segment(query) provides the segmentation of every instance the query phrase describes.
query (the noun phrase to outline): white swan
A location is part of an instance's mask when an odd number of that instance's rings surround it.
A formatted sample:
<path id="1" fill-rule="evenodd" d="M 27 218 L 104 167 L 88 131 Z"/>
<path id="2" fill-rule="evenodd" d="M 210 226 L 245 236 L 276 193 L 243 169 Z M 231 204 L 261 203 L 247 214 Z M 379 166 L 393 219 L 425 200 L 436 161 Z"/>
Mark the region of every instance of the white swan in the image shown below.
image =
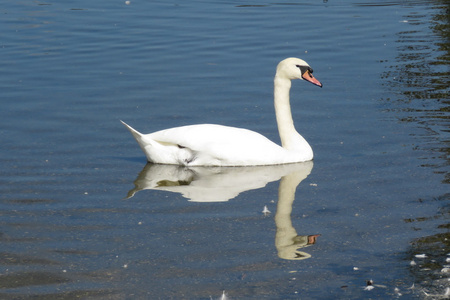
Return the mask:
<path id="1" fill-rule="evenodd" d="M 130 131 L 146 155 L 148 161 L 153 163 L 192 166 L 237 166 L 272 165 L 308 161 L 313 159 L 313 152 L 309 144 L 295 129 L 290 108 L 289 93 L 292 79 L 304 79 L 322 88 L 321 83 L 313 77 L 311 67 L 303 60 L 296 58 L 287 58 L 278 64 L 274 81 L 274 101 L 277 124 L 282 145 L 281 147 L 260 134 L 246 129 L 210 124 L 203 124 L 178 127 L 159 131 L 149 134 L 141 134 L 130 126 L 121 121 Z"/>

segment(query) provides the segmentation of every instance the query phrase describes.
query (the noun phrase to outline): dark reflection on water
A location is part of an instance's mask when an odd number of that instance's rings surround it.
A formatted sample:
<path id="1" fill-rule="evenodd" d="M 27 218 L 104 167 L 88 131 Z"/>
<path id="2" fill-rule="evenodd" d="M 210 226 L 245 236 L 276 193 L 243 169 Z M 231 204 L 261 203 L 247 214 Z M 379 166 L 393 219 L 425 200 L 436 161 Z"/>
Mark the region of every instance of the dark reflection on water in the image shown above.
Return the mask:
<path id="1" fill-rule="evenodd" d="M 53 273 L 47 272 L 25 272 L 27 273 L 11 274 L 2 276 L 0 283 L 0 288 L 8 288 L 10 289 L 22 287 L 38 285 L 60 284 L 71 281 L 63 276 L 59 276 Z"/>
<path id="2" fill-rule="evenodd" d="M 396 6 L 400 5 L 404 6 L 421 5 L 428 3 L 432 3 L 435 1 L 431 0 L 426 0 L 406 1 L 408 2 L 402 1 L 391 1 L 386 0 L 382 1 L 376 1 L 360 2 L 353 4 L 356 6 L 369 7 L 373 6 L 374 7 L 382 6 L 380 7 L 387 6 Z"/>
<path id="3" fill-rule="evenodd" d="M 12 253 L 0 253 L 0 264 L 7 265 L 19 265 L 36 264 L 53 265 L 57 265 L 58 263 L 54 261 L 40 258 L 30 257 L 18 254 Z"/>
<path id="4" fill-rule="evenodd" d="M 444 183 L 450 183 L 450 174 L 442 167 L 450 165 L 450 142 L 449 137 L 450 113 L 449 85 L 450 75 L 449 30 L 450 26 L 448 17 L 449 9 L 445 1 L 433 1 L 436 3 L 423 13 L 417 13 L 405 16 L 405 22 L 410 23 L 409 30 L 398 33 L 398 56 L 395 62 L 382 76 L 385 80 L 385 84 L 396 93 L 396 99 L 385 99 L 391 102 L 393 110 L 400 112 L 400 120 L 404 122 L 414 122 L 426 130 L 422 137 L 423 143 L 416 147 L 420 150 L 428 150 L 438 156 L 433 155 L 429 158 L 439 158 L 438 162 L 427 162 L 432 166 L 436 167 L 436 172 L 441 172 L 445 175 Z M 433 13 L 432 22 L 428 23 L 428 13 Z M 443 165 L 442 160 L 447 160 Z"/>
<path id="5" fill-rule="evenodd" d="M 424 153 L 422 166 L 433 168 L 434 172 L 442 175 L 444 184 L 450 184 L 450 174 L 449 170 L 450 160 L 450 103 L 449 92 L 450 70 L 450 28 L 449 15 L 450 11 L 448 1 L 429 1 L 429 6 L 405 16 L 404 22 L 409 23 L 408 30 L 397 33 L 398 55 L 394 63 L 382 76 L 385 80 L 385 85 L 395 92 L 395 98 L 384 99 L 391 104 L 391 109 L 397 113 L 400 121 L 413 124 L 424 130 L 417 137 L 417 143 L 415 149 Z M 450 192 L 430 199 L 419 199 L 419 201 L 439 201 L 442 208 L 433 215 L 422 215 L 412 219 L 405 219 L 405 222 L 413 224 L 417 231 L 431 223 L 438 233 L 434 235 L 421 237 L 412 241 L 407 257 L 411 262 L 411 271 L 416 280 L 416 287 L 424 289 L 424 295 L 435 296 L 442 296 L 450 286 L 448 282 L 450 259 L 450 225 L 449 221 L 450 213 Z"/>

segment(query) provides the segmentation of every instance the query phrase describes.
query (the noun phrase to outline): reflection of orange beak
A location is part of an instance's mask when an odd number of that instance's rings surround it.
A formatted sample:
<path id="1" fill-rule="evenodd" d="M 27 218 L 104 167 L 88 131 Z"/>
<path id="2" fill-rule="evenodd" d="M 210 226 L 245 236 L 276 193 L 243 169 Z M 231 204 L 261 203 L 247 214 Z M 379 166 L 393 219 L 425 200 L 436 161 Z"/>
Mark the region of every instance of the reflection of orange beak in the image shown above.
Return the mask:
<path id="1" fill-rule="evenodd" d="M 318 237 L 321 235 L 319 234 L 315 235 L 309 235 L 308 238 L 308 245 L 313 244 L 317 243 L 316 242 L 317 237 Z"/>
<path id="2" fill-rule="evenodd" d="M 306 71 L 302 76 L 303 79 L 314 84 L 315 85 L 316 85 L 320 87 L 322 87 L 322 84 L 308 71 Z"/>

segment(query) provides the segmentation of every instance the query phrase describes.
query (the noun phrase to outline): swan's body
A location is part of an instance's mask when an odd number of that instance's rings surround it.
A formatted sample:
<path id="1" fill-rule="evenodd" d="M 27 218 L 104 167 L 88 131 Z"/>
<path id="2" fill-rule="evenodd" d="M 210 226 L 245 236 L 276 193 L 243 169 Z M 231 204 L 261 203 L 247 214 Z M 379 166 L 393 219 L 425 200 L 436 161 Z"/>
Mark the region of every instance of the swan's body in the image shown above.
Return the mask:
<path id="1" fill-rule="evenodd" d="M 306 62 L 297 58 L 288 58 L 279 63 L 274 81 L 274 98 L 277 121 L 282 147 L 274 143 L 260 134 L 246 129 L 210 124 L 204 124 L 185 126 L 163 130 L 149 134 L 142 134 L 123 122 L 122 122 L 131 132 L 146 155 L 148 161 L 154 163 L 193 166 L 234 166 L 273 165 L 308 161 L 313 159 L 313 153 L 309 144 L 295 129 L 290 109 L 289 94 L 292 79 L 303 79 L 321 87 L 321 83 L 312 76 L 312 70 Z"/>

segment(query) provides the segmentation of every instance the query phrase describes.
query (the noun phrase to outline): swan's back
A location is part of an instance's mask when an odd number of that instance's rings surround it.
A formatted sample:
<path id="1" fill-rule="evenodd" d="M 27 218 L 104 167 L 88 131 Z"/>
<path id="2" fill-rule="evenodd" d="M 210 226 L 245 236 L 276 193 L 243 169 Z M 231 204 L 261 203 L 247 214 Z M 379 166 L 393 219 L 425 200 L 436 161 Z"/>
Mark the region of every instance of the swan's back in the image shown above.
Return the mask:
<path id="1" fill-rule="evenodd" d="M 259 133 L 246 129 L 219 125 L 211 124 L 199 124 L 179 127 L 168 129 L 145 135 L 145 137 L 157 142 L 162 145 L 171 146 L 176 146 L 181 152 L 188 151 L 192 154 L 192 161 L 187 164 L 191 165 L 219 165 L 224 166 L 261 165 L 272 164 L 273 160 L 282 156 L 286 150 L 271 141 Z"/>

